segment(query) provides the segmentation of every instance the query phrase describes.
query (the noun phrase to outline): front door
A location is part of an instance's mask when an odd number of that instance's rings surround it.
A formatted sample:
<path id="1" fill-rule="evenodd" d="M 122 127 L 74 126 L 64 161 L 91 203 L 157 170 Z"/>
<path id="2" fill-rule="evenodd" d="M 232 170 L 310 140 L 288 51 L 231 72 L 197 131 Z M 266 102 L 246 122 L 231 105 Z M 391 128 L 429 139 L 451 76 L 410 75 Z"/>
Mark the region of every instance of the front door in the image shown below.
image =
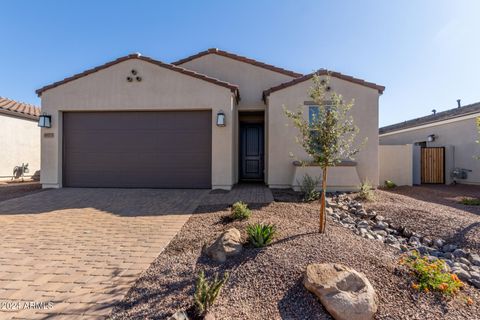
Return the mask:
<path id="1" fill-rule="evenodd" d="M 263 180 L 264 174 L 264 129 L 263 124 L 240 124 L 240 179 L 247 180 Z"/>

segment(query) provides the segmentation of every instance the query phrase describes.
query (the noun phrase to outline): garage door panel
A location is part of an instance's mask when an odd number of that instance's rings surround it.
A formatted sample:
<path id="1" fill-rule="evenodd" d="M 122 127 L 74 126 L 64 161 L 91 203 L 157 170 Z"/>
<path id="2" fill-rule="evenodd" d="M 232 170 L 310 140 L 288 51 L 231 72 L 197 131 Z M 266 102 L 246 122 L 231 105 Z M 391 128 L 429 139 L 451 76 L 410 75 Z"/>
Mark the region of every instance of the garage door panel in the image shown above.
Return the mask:
<path id="1" fill-rule="evenodd" d="M 178 156 L 184 156 L 195 160 L 188 163 L 178 161 L 169 157 L 160 157 L 156 154 L 138 154 L 134 155 L 130 153 L 119 153 L 114 156 L 110 154 L 96 154 L 90 153 L 88 154 L 83 154 L 73 157 L 74 160 L 69 162 L 69 166 L 76 170 L 87 171 L 112 170 L 118 171 L 119 170 L 132 171 L 148 170 L 152 173 L 162 170 L 167 167 L 174 171 L 183 171 L 187 170 L 204 171 L 204 163 L 208 162 L 209 155 L 202 153 L 195 154 L 191 153 Z"/>
<path id="2" fill-rule="evenodd" d="M 75 187 L 122 187 L 175 188 L 211 188 L 211 111 L 190 111 L 188 112 L 92 112 L 64 113 L 64 185 Z"/>

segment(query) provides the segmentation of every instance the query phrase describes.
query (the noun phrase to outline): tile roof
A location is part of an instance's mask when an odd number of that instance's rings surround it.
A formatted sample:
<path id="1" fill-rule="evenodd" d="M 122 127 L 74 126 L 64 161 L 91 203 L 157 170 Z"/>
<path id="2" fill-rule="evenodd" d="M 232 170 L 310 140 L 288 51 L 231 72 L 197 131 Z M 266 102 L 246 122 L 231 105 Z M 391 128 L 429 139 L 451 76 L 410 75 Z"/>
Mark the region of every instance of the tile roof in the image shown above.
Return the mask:
<path id="1" fill-rule="evenodd" d="M 296 78 L 303 76 L 302 74 L 292 71 L 281 68 L 261 62 L 242 56 L 238 55 L 214 48 L 211 48 L 206 50 L 185 58 L 172 63 L 174 65 L 180 65 L 187 62 L 201 57 L 210 54 L 215 54 L 232 59 L 246 63 L 272 71 L 279 73 Z"/>
<path id="2" fill-rule="evenodd" d="M 40 114 L 40 108 L 30 104 L 15 101 L 4 97 L 0 97 L 0 113 L 7 114 L 18 117 L 30 119 L 37 120 Z"/>
<path id="3" fill-rule="evenodd" d="M 381 95 L 385 89 L 385 87 L 361 79 L 346 75 L 337 72 L 324 69 L 321 69 L 317 71 L 292 80 L 288 82 L 281 84 L 266 90 L 263 93 L 264 101 L 268 95 L 273 92 L 278 91 L 283 89 L 297 84 L 306 81 L 310 79 L 316 74 L 320 76 L 325 75 L 337 78 L 371 88 L 378 90 Z"/>
<path id="4" fill-rule="evenodd" d="M 238 86 L 230 83 L 195 72 L 172 64 L 168 64 L 136 53 L 125 56 L 91 69 L 85 71 L 62 80 L 43 87 L 35 91 L 39 97 L 45 91 L 56 87 L 64 84 L 71 81 L 84 77 L 88 75 L 107 68 L 114 65 L 131 59 L 136 59 L 148 62 L 164 68 L 200 79 L 226 88 L 230 89 L 235 95 L 238 101 L 240 98 Z"/>
<path id="5" fill-rule="evenodd" d="M 415 127 L 422 125 L 430 124 L 442 121 L 453 119 L 459 117 L 466 116 L 478 113 L 478 116 L 480 116 L 480 101 L 466 106 L 458 107 L 426 116 L 414 119 L 391 125 L 385 126 L 379 129 L 379 133 L 382 134 Z"/>

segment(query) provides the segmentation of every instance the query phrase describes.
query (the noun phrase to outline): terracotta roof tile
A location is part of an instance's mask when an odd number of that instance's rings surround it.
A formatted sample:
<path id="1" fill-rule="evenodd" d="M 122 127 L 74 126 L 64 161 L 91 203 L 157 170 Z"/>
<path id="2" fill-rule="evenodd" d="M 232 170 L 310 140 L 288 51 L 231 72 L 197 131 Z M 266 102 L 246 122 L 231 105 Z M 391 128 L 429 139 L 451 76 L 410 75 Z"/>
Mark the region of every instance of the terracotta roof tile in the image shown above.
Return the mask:
<path id="1" fill-rule="evenodd" d="M 33 105 L 15 101 L 4 97 L 0 97 L 0 113 L 7 114 L 14 116 L 31 119 L 37 120 L 40 114 L 40 108 Z"/>
<path id="2" fill-rule="evenodd" d="M 143 56 L 139 54 L 131 54 L 99 66 L 85 71 L 62 80 L 43 87 L 35 91 L 39 97 L 45 91 L 56 87 L 77 79 L 84 77 L 88 75 L 107 68 L 114 65 L 131 59 L 136 59 L 148 62 L 167 69 L 174 71 L 206 81 L 229 89 L 233 92 L 236 97 L 237 101 L 240 99 L 239 89 L 236 85 L 214 78 L 171 64 L 164 63 L 160 61 L 147 57 Z"/>
<path id="3" fill-rule="evenodd" d="M 278 91 L 283 89 L 297 84 L 306 81 L 310 79 L 316 74 L 320 76 L 322 75 L 326 75 L 337 78 L 371 88 L 378 90 L 381 95 L 385 89 L 385 87 L 360 79 L 350 76 L 339 73 L 340 72 L 330 71 L 325 69 L 321 69 L 317 71 L 312 73 L 311 73 L 299 78 L 294 79 L 290 81 L 276 86 L 264 91 L 263 94 L 264 101 L 268 95 L 273 92 Z"/>
<path id="4" fill-rule="evenodd" d="M 233 59 L 239 61 L 246 63 L 272 71 L 296 78 L 304 76 L 299 73 L 281 68 L 261 62 L 242 56 L 238 55 L 214 48 L 210 48 L 210 49 L 200 52 L 196 54 L 172 63 L 174 65 L 180 65 L 187 62 L 201 57 L 210 54 L 215 54 Z"/>

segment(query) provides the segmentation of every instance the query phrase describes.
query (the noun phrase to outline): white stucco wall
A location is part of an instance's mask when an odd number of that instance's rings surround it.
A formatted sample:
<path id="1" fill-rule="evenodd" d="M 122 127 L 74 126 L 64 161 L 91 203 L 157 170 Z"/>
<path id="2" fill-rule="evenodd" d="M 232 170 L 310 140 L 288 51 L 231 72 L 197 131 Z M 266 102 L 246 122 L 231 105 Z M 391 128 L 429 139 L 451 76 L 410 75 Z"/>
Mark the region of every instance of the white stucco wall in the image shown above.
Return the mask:
<path id="1" fill-rule="evenodd" d="M 456 167 L 472 170 L 468 175 L 467 180 L 457 180 L 461 183 L 480 184 L 480 161 L 474 158 L 480 154 L 480 145 L 475 142 L 478 140 L 478 132 L 475 117 L 446 123 L 440 123 L 427 127 L 400 132 L 395 132 L 384 134 L 380 136 L 380 144 L 385 145 L 412 144 L 411 143 L 427 141 L 427 136 L 434 134 L 436 137 L 434 142 L 427 142 L 427 147 L 445 147 L 446 173 L 445 171 L 446 184 L 452 182 L 450 175 L 451 170 Z"/>
<path id="2" fill-rule="evenodd" d="M 413 166 L 413 144 L 408 144 L 406 145 L 379 145 L 379 184 L 383 185 L 386 180 L 391 180 L 398 186 L 412 186 L 414 173 Z"/>
<path id="3" fill-rule="evenodd" d="M 0 179 L 11 179 L 13 171 L 15 166 L 20 166 L 24 163 L 28 163 L 29 173 L 25 176 L 31 176 L 40 170 L 40 129 L 37 125 L 37 120 L 33 120 L 7 115 L 0 112 L 0 129 L 1 133 L 0 146 L 1 153 L 0 158 Z"/>
<path id="4" fill-rule="evenodd" d="M 235 111 L 235 100 L 230 89 L 152 64 L 148 62 L 136 59 L 131 59 L 43 92 L 42 97 L 42 111 L 52 115 L 52 128 L 42 130 L 42 141 L 41 164 L 42 172 L 41 181 L 44 187 L 62 187 L 62 111 L 72 111 L 159 110 L 212 110 L 212 187 L 230 189 L 234 181 L 234 154 L 232 142 L 234 137 Z M 226 113 L 227 127 L 219 127 L 215 126 L 216 114 L 221 110 Z M 134 68 L 142 78 L 141 82 L 127 82 L 126 78 Z M 44 137 L 43 133 L 53 133 L 53 137 Z"/>
<path id="5" fill-rule="evenodd" d="M 288 154 L 292 153 L 300 160 L 308 159 L 302 148 L 296 143 L 295 138 L 298 132 L 289 119 L 284 115 L 283 106 L 290 110 L 296 110 L 298 106 L 302 106 L 305 116 L 308 116 L 308 106 L 304 105 L 304 101 L 312 101 L 307 92 L 313 84 L 311 79 L 293 86 L 271 93 L 268 99 L 268 165 L 268 173 L 267 184 L 272 187 L 289 187 L 293 178 L 295 170 L 292 164 L 294 159 Z M 368 179 L 375 187 L 379 182 L 378 159 L 378 114 L 379 94 L 377 90 L 332 77 L 330 83 L 331 89 L 342 95 L 347 102 L 355 98 L 355 104 L 350 112 L 360 130 L 356 142 L 362 142 L 365 138 L 369 139 L 355 158 L 358 175 L 361 181 Z"/>

